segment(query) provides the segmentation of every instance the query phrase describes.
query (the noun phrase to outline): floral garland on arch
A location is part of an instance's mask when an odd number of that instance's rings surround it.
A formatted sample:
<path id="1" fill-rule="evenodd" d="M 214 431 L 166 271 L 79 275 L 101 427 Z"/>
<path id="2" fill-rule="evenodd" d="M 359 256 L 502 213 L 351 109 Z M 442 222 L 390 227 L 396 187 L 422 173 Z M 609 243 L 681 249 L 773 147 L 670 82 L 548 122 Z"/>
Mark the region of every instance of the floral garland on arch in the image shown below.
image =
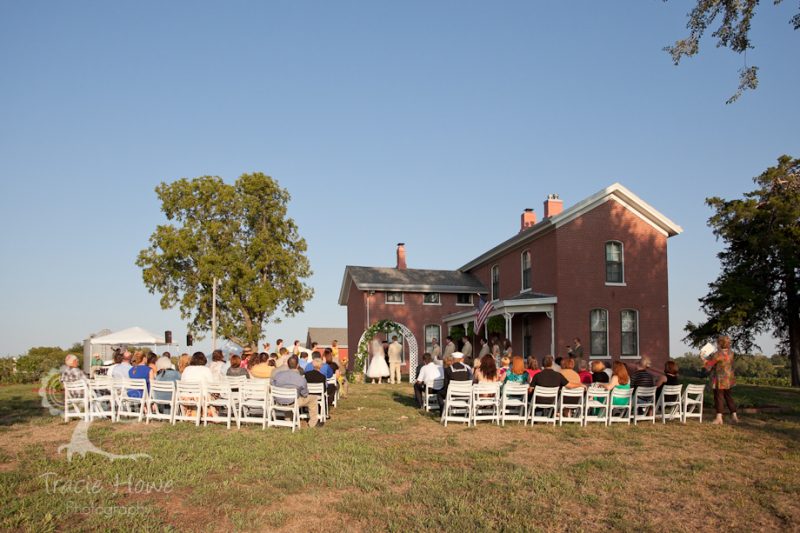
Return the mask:
<path id="1" fill-rule="evenodd" d="M 369 344 L 375 336 L 381 333 L 386 334 L 395 333 L 402 336 L 402 332 L 399 324 L 390 320 L 380 320 L 368 327 L 364 333 L 358 347 L 354 363 L 356 372 L 363 372 L 365 367 L 365 363 L 369 355 Z"/>

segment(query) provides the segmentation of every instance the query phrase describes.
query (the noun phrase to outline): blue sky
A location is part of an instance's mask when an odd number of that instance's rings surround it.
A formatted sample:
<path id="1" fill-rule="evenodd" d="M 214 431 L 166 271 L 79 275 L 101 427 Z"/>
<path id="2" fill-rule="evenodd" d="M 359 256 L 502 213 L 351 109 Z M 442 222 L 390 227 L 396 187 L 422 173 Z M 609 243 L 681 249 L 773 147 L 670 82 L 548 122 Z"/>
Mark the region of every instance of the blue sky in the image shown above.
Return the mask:
<path id="1" fill-rule="evenodd" d="M 170 328 L 180 340 L 186 330 L 176 311 L 160 311 L 157 296 L 148 294 L 133 260 L 163 217 L 153 189 L 159 182 L 208 174 L 232 181 L 243 172 L 264 171 L 292 193 L 290 211 L 308 242 L 315 294 L 305 313 L 267 330 L 267 338 L 303 339 L 308 326 L 346 326 L 345 310 L 336 304 L 345 264 L 393 266 L 395 243 L 406 241 L 410 268 L 456 268 L 517 231 L 522 208 L 540 208 L 547 193 L 558 193 L 568 206 L 618 180 L 684 228 L 685 233 L 670 240 L 671 351 L 680 355 L 683 324 L 700 318 L 697 301 L 720 270 L 715 254 L 721 248 L 705 224 L 711 213 L 703 204 L 707 196 L 735 197 L 752 188 L 752 179 L 784 153 L 799 156 L 800 35 L 787 24 L 797 4 L 762 5 L 753 25 L 749 63 L 760 65 L 760 87 L 732 106 L 724 103 L 736 87 L 743 58 L 704 41 L 701 55 L 675 68 L 662 48 L 684 35 L 689 1 L 634 0 L 613 2 L 365 2 L 0 2 L 0 247 L 4 252 L 0 275 L 4 304 L 0 310 L 0 355 L 18 355 L 34 345 L 67 345 L 103 328 L 115 330 L 138 324 L 156 333 Z"/>

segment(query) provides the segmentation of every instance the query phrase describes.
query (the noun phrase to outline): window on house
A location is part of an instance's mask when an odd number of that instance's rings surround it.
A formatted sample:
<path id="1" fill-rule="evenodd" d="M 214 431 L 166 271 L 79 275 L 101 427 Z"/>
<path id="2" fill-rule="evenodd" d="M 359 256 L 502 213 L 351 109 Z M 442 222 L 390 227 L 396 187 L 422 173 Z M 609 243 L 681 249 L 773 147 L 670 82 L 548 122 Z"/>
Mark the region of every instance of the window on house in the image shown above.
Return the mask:
<path id="1" fill-rule="evenodd" d="M 531 290 L 531 255 L 529 251 L 524 251 L 521 255 L 522 288 L 522 291 Z"/>
<path id="2" fill-rule="evenodd" d="M 425 293 L 423 299 L 423 303 L 426 304 L 440 304 L 440 294 L 438 293 Z"/>
<path id="3" fill-rule="evenodd" d="M 590 314 L 590 356 L 604 357 L 608 356 L 608 314 L 606 310 L 602 309 L 593 309 Z"/>
<path id="4" fill-rule="evenodd" d="M 492 292 L 491 296 L 492 300 L 498 300 L 500 292 L 500 274 L 499 265 L 494 265 L 491 270 L 491 288 Z"/>
<path id="5" fill-rule="evenodd" d="M 623 258 L 623 246 L 621 242 L 615 241 L 608 241 L 605 246 L 606 283 L 624 283 Z"/>
<path id="6" fill-rule="evenodd" d="M 433 348 L 432 340 L 436 338 L 441 347 L 441 327 L 438 325 L 425 325 L 425 352 L 430 353 Z"/>
<path id="7" fill-rule="evenodd" d="M 385 303 L 397 303 L 402 304 L 404 300 L 402 292 L 385 292 Z"/>
<path id="8" fill-rule="evenodd" d="M 456 301 L 457 305 L 473 305 L 472 294 L 462 294 L 460 293 L 456 295 Z"/>
<path id="9" fill-rule="evenodd" d="M 621 313 L 621 356 L 639 356 L 638 341 L 638 312 L 635 310 L 623 310 Z"/>

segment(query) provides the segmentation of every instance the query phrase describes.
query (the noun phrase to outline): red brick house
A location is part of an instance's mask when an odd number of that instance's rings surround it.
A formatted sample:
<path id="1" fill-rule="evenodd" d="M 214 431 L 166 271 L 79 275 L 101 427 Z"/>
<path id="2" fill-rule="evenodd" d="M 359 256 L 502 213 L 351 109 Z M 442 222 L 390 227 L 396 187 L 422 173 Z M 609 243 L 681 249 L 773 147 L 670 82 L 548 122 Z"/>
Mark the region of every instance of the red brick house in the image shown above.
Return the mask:
<path id="1" fill-rule="evenodd" d="M 452 326 L 466 326 L 475 319 L 477 292 L 492 300 L 494 308 L 490 316 L 502 316 L 515 354 L 542 358 L 545 354 L 563 355 L 574 337 L 581 338 L 586 358 L 609 360 L 636 360 L 647 354 L 659 370 L 669 355 L 667 239 L 681 233 L 682 229 L 619 183 L 612 185 L 564 210 L 562 202 L 555 194 L 545 199 L 543 218 L 538 222 L 532 208 L 522 212 L 520 232 L 453 271 L 406 269 L 404 245 L 398 245 L 396 268 L 346 266 L 339 301 L 348 308 L 348 345 L 356 346 L 365 328 L 379 319 L 391 319 L 408 327 L 416 338 L 421 353 L 429 348 L 431 337 L 443 338 Z"/>

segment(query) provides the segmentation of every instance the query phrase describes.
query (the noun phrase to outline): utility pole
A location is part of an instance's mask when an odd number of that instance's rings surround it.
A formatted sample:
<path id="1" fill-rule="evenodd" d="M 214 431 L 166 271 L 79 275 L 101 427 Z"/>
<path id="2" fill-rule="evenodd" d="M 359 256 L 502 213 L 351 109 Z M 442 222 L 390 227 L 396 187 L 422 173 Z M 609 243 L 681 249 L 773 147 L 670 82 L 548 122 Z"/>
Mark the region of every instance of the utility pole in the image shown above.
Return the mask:
<path id="1" fill-rule="evenodd" d="M 215 277 L 212 284 L 212 350 L 216 350 L 216 331 L 217 327 L 216 318 L 216 296 L 217 278 Z"/>

